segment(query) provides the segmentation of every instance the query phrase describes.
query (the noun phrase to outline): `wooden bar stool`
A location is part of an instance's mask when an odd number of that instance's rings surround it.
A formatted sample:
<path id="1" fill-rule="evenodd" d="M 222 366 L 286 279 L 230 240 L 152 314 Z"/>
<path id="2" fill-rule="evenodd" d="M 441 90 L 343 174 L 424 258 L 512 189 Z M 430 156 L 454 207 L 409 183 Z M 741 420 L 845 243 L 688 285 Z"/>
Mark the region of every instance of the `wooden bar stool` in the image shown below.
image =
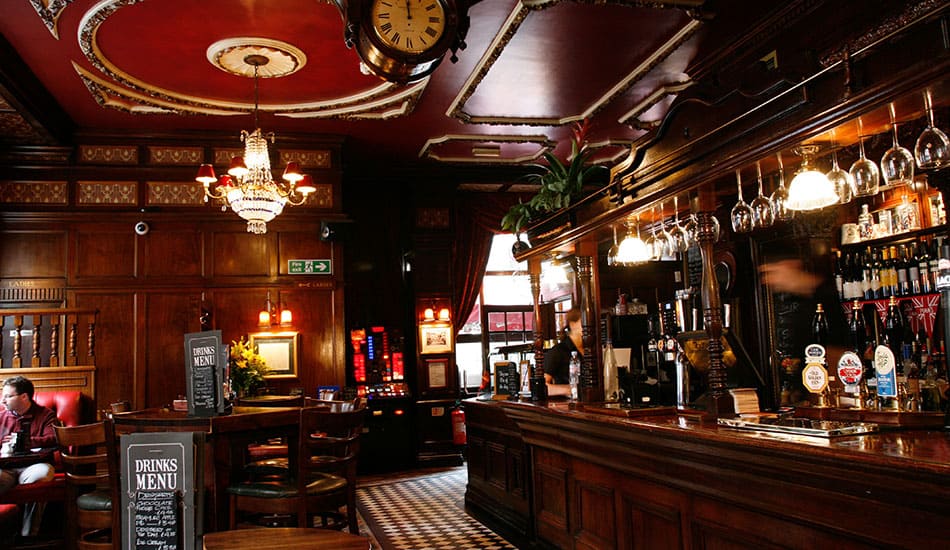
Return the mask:
<path id="1" fill-rule="evenodd" d="M 203 550 L 259 550 L 263 548 L 279 548 L 283 550 L 366 550 L 370 548 L 369 538 L 343 532 L 319 529 L 301 528 L 261 528 L 224 531 L 206 534 L 203 538 Z"/>

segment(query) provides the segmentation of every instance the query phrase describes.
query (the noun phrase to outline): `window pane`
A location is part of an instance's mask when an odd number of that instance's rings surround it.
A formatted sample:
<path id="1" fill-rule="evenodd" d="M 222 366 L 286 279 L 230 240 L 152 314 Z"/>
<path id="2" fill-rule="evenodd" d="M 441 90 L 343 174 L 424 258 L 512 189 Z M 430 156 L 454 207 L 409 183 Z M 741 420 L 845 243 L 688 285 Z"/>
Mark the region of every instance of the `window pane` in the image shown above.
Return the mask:
<path id="1" fill-rule="evenodd" d="M 505 331 L 505 312 L 488 312 L 488 331 L 491 332 Z"/>
<path id="2" fill-rule="evenodd" d="M 483 288 L 484 304 L 489 305 L 529 305 L 533 303 L 531 296 L 529 278 L 527 274 L 521 275 L 486 275 L 483 280 Z"/>
<path id="3" fill-rule="evenodd" d="M 524 330 L 524 315 L 520 312 L 506 312 L 506 318 L 507 330 L 512 331 L 520 331 Z"/>
<path id="4" fill-rule="evenodd" d="M 527 271 L 527 266 L 526 262 L 516 262 L 511 253 L 512 246 L 515 242 L 515 236 L 512 234 L 496 234 L 493 238 L 488 262 L 486 271 L 490 272 L 495 271 L 504 271 L 508 272 L 519 271 Z"/>

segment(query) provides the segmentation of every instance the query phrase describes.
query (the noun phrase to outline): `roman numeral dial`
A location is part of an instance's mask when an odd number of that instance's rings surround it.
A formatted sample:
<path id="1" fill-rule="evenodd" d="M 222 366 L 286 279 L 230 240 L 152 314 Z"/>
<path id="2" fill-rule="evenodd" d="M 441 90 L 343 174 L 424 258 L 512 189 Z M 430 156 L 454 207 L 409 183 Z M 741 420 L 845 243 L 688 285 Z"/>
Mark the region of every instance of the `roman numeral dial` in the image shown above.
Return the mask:
<path id="1" fill-rule="evenodd" d="M 445 31 L 446 22 L 445 9 L 440 0 L 374 0 L 370 14 L 372 26 L 377 37 L 385 44 L 395 50 L 411 54 L 420 54 L 435 46 Z"/>

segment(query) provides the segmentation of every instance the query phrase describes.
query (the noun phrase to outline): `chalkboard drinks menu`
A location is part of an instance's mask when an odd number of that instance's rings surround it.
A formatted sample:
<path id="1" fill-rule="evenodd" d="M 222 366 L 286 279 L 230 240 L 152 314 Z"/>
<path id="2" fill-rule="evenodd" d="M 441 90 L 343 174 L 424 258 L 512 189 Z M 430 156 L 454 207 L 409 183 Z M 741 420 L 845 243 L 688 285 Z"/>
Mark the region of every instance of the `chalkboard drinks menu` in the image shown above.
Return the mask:
<path id="1" fill-rule="evenodd" d="M 222 345 L 220 330 L 186 334 L 184 342 L 185 362 L 185 369 L 187 380 L 188 415 L 202 417 L 213 416 L 224 412 L 223 384 L 224 380 L 224 369 L 227 362 L 227 347 Z"/>
<path id="2" fill-rule="evenodd" d="M 195 434 L 188 432 L 136 433 L 120 436 L 121 467 L 120 478 L 122 500 L 121 523 L 122 548 L 137 550 L 194 550 L 196 546 L 196 511 Z"/>

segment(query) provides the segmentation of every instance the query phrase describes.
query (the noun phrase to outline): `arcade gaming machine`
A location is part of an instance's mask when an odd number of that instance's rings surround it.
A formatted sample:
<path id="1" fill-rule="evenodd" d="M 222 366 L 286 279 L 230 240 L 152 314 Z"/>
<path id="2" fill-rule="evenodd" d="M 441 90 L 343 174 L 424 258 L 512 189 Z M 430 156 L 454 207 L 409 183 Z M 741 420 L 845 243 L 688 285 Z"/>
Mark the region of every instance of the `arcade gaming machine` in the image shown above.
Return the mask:
<path id="1" fill-rule="evenodd" d="M 413 465 L 415 457 L 415 434 L 412 416 L 413 400 L 405 375 L 402 337 L 395 331 L 378 326 L 367 328 L 353 329 L 350 333 L 352 356 L 347 374 L 348 386 L 355 387 L 357 395 L 367 400 L 368 413 L 361 442 L 359 465 L 360 472 L 377 472 L 404 469 Z"/>

